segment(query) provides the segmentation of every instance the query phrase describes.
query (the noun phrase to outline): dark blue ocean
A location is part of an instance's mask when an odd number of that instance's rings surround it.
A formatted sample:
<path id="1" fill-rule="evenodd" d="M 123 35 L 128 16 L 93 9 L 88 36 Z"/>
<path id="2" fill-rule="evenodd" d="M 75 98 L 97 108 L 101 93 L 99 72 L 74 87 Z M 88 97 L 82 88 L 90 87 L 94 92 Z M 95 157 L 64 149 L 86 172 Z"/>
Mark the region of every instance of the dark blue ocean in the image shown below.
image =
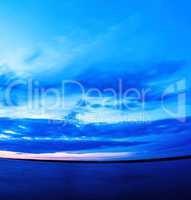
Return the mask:
<path id="1" fill-rule="evenodd" d="M 162 200 L 166 199 L 171 200 L 190 200 L 191 196 L 190 188 L 191 172 L 191 159 L 165 162 L 141 163 L 106 164 L 80 163 L 67 163 L 45 162 L 23 161 L 2 159 L 0 162 L 0 199 L 5 200 L 40 200 L 44 199 L 49 200 L 98 200 L 96 199 L 104 200 L 108 199 L 115 200 L 127 200 L 142 199 L 147 200 L 149 199 Z"/>

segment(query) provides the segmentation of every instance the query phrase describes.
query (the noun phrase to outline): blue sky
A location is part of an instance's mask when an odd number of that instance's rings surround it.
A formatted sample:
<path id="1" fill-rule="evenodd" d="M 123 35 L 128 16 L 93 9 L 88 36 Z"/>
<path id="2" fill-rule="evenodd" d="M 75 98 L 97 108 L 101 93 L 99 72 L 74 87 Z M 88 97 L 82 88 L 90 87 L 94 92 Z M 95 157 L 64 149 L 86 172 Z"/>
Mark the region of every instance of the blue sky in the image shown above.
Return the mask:
<path id="1" fill-rule="evenodd" d="M 85 87 L 96 87 L 100 89 L 107 87 L 114 87 L 115 81 L 119 78 L 123 78 L 127 87 L 137 87 L 138 89 L 146 87 L 151 87 L 154 92 L 150 97 L 160 95 L 161 91 L 171 83 L 186 78 L 188 83 L 190 82 L 189 72 L 190 66 L 191 39 L 190 38 L 191 28 L 189 24 L 191 15 L 188 9 L 190 5 L 189 1 L 174 1 L 170 0 L 166 1 L 162 0 L 150 1 L 149 0 L 136 2 L 130 1 L 62 1 L 55 2 L 50 0 L 44 1 L 25 0 L 21 1 L 0 1 L 0 72 L 2 79 L 6 76 L 8 80 L 12 76 L 22 79 L 32 78 L 39 81 L 43 86 L 50 87 L 56 87 L 62 80 L 69 79 L 82 81 Z M 19 102 L 22 96 L 18 91 Z"/>
<path id="2" fill-rule="evenodd" d="M 144 149 L 147 149 L 146 155 L 152 156 L 152 151 L 161 156 L 159 148 L 166 144 L 164 152 L 171 148 L 172 154 L 178 154 L 172 149 L 179 145 L 185 152 L 191 148 L 188 143 L 189 137 L 188 131 L 184 131 L 184 126 L 180 123 L 176 130 L 172 128 L 179 118 L 191 116 L 190 100 L 178 102 L 178 107 L 182 112 L 174 116 L 177 106 L 177 98 L 184 92 L 188 95 L 190 91 L 191 49 L 191 25 L 190 1 L 156 0 L 131 1 L 127 0 L 95 0 L 91 1 L 79 0 L 39 0 L 0 0 L 0 118 L 5 126 L 1 127 L 0 141 L 4 145 L 3 150 L 17 151 L 18 144 L 23 143 L 22 152 L 27 153 L 34 151 L 26 148 L 25 144 L 30 144 L 31 148 L 36 147 L 43 149 L 45 144 L 49 151 L 49 143 L 55 142 L 55 155 L 45 155 L 49 157 L 78 158 L 110 158 L 115 157 L 119 158 L 137 155 L 144 156 Z M 144 111 L 140 109 L 141 102 L 133 96 L 125 97 L 119 100 L 105 93 L 102 97 L 93 95 L 85 102 L 74 88 L 70 87 L 66 96 L 64 109 L 59 104 L 51 108 L 50 104 L 56 99 L 53 94 L 44 96 L 39 108 L 28 109 L 27 104 L 34 100 L 34 104 L 38 99 L 26 100 L 26 85 L 14 89 L 12 94 L 15 106 L 5 103 L 3 93 L 11 82 L 15 80 L 23 81 L 32 79 L 38 81 L 38 87 L 48 89 L 58 89 L 62 80 L 76 80 L 83 84 L 85 90 L 96 88 L 101 91 L 107 88 L 117 89 L 116 81 L 123 79 L 125 89 L 135 88 L 139 90 L 148 88 L 152 91 L 147 95 Z M 63 123 L 69 120 L 69 127 L 64 127 L 59 124 L 50 124 L 45 119 L 59 120 Z M 59 154 L 58 149 L 67 150 L 71 150 L 76 141 L 80 141 L 75 152 Z M 161 95 L 168 94 L 165 99 L 168 109 L 161 108 Z M 124 103 L 130 103 L 135 110 L 124 109 Z M 184 140 L 177 136 L 176 131 L 185 134 Z M 134 134 L 131 138 L 127 135 L 128 131 Z M 164 137 L 160 132 L 166 133 L 167 129 L 168 135 Z M 0 157 L 8 155 L 0 151 Z M 140 119 L 140 113 L 144 115 L 144 119 Z M 20 155 L 13 154 L 9 156 L 16 157 Z M 140 130 L 139 122 L 143 123 Z M 88 134 L 95 131 L 95 135 Z M 186 105 L 186 114 L 183 110 Z M 66 145 L 66 149 L 61 144 L 61 143 Z M 146 123 L 151 121 L 151 125 Z M 185 147 L 180 146 L 185 143 Z M 96 153 L 91 155 L 87 153 Z M 39 120 L 37 124 L 35 120 Z M 132 123 L 135 127 L 131 127 Z M 57 131 L 55 135 L 55 127 Z"/>
<path id="3" fill-rule="evenodd" d="M 0 64 L 8 64 L 14 71 L 28 73 L 32 76 L 46 71 L 47 76 L 53 73 L 58 74 L 62 73 L 61 78 L 64 75 L 75 76 L 78 71 L 94 66 L 99 67 L 101 63 L 111 63 L 115 65 L 121 62 L 124 62 L 142 65 L 149 62 L 158 62 L 166 60 L 179 60 L 190 61 L 190 55 L 189 55 L 191 43 L 190 35 L 191 29 L 189 25 L 191 17 L 189 10 L 190 5 L 189 1 L 175 2 L 171 0 L 141 1 L 137 2 L 129 1 L 59 1 L 38 1 L 30 0 L 21 2 L 8 0 L 0 2 Z M 71 68 L 75 68 L 75 74 L 71 73 Z M 126 66 L 127 70 L 132 67 Z"/>

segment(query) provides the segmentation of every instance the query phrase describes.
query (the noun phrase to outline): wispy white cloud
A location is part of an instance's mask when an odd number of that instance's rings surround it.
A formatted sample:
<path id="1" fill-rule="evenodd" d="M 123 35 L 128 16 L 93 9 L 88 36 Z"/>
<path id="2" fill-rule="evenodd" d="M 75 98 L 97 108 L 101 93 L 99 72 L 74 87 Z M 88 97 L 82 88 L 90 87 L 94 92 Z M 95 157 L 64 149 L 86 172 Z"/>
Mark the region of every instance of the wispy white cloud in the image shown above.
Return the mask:
<path id="1" fill-rule="evenodd" d="M 53 153 L 43 153 L 39 154 L 25 153 L 16 152 L 6 151 L 0 151 L 0 158 L 5 158 L 20 159 L 24 159 L 43 160 L 48 160 L 73 161 L 96 161 L 107 160 L 116 159 L 129 158 L 133 157 L 134 153 L 128 152 L 121 152 L 111 153 L 107 152 L 101 153 L 67 153 L 63 152 Z"/>

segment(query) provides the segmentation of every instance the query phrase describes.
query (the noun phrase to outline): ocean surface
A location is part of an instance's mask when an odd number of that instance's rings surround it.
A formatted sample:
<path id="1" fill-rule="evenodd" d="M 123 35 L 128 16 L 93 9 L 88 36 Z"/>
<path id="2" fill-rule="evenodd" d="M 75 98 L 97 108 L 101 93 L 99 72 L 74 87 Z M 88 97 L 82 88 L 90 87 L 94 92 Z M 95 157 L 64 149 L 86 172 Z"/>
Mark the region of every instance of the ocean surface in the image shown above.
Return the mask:
<path id="1" fill-rule="evenodd" d="M 44 199 L 49 200 L 92 200 L 103 199 L 120 200 L 149 199 L 162 200 L 166 199 L 171 200 L 190 200 L 191 196 L 190 188 L 191 172 L 191 160 L 167 161 L 163 162 L 143 163 L 102 164 L 72 163 L 44 162 L 0 159 L 0 199 L 5 200 L 40 200 Z"/>

